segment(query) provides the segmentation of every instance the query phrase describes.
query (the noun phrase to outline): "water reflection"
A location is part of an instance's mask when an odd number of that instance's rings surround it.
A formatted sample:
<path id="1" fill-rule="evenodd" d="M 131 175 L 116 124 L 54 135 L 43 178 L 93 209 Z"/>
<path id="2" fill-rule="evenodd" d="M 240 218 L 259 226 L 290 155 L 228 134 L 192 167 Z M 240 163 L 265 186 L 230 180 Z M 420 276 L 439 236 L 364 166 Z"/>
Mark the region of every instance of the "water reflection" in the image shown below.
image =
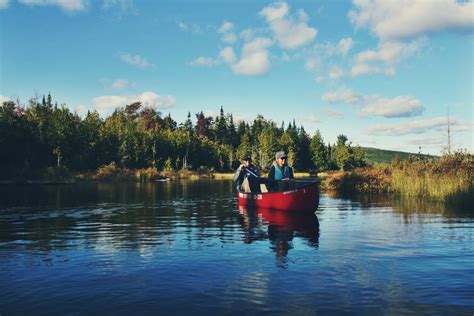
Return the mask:
<path id="1" fill-rule="evenodd" d="M 363 314 L 472 314 L 472 288 L 474 225 L 473 214 L 439 204 L 413 199 L 398 200 L 392 196 L 373 195 L 332 197 L 323 193 L 316 216 L 261 209 L 237 209 L 237 199 L 232 181 L 172 181 L 165 183 L 89 183 L 66 186 L 0 186 L 0 313 L 7 315 L 138 314 L 281 314 L 289 315 L 358 313 Z"/>
<path id="2" fill-rule="evenodd" d="M 395 212 L 403 214 L 407 216 L 415 214 L 437 214 L 442 215 L 447 218 L 473 218 L 474 214 L 473 209 L 474 209 L 474 205 L 470 208 L 451 206 L 443 202 L 417 198 L 395 197 L 393 200 L 393 208 Z"/>
<path id="3" fill-rule="evenodd" d="M 282 259 L 280 263 L 284 264 L 289 251 L 293 248 L 293 239 L 296 237 L 305 240 L 310 247 L 318 248 L 319 244 L 319 222 L 315 213 L 297 213 L 278 210 L 273 210 L 258 208 L 251 208 L 239 207 L 239 213 L 241 216 L 241 223 L 245 232 L 245 236 L 244 243 L 251 243 L 257 240 L 269 239 L 271 244 L 271 250 L 275 252 L 276 257 Z"/>
<path id="4" fill-rule="evenodd" d="M 331 198 L 356 204 L 355 206 L 362 209 L 372 209 L 375 207 L 384 207 L 392 209 L 397 213 L 402 214 L 408 218 L 415 215 L 425 214 L 440 215 L 449 218 L 474 218 L 474 205 L 461 205 L 457 206 L 448 204 L 442 201 L 432 200 L 424 198 L 400 196 L 393 194 L 368 194 L 342 193 L 334 191 L 327 191 L 324 195 Z"/>

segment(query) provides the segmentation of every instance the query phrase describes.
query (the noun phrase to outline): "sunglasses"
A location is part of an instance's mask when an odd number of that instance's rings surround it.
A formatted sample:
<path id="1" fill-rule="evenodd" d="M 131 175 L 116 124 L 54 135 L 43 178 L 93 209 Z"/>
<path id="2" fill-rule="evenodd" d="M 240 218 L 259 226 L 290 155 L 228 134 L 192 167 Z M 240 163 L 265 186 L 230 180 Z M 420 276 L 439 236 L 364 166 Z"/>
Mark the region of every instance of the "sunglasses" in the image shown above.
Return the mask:
<path id="1" fill-rule="evenodd" d="M 281 157 L 280 160 L 286 160 L 288 158 L 286 157 Z"/>

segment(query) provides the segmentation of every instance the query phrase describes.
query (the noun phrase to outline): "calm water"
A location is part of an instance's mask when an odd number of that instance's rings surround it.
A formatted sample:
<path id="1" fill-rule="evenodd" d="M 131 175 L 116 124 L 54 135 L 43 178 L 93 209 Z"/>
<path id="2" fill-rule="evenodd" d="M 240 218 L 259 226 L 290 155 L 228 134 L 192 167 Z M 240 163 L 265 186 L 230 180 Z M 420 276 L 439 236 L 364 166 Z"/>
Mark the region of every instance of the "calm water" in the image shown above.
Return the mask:
<path id="1" fill-rule="evenodd" d="M 474 212 L 458 211 L 415 201 L 399 201 L 379 196 L 352 199 L 322 195 L 316 215 L 293 217 L 280 212 L 258 212 L 238 209 L 232 181 L 177 181 L 148 184 L 82 184 L 63 186 L 0 186 L 0 315 L 62 315 L 211 314 L 275 314 L 308 315 L 319 313 L 358 314 L 474 314 Z"/>

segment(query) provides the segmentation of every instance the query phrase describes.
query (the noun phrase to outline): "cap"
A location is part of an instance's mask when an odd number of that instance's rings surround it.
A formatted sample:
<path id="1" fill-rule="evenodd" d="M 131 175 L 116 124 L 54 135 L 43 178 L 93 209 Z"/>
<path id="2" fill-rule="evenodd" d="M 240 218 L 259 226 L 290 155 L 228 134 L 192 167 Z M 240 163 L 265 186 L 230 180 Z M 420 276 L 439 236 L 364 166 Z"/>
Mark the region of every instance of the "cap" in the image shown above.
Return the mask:
<path id="1" fill-rule="evenodd" d="M 248 161 L 252 159 L 251 158 L 250 155 L 245 155 L 243 158 L 244 161 Z"/>
<path id="2" fill-rule="evenodd" d="M 275 156 L 276 159 L 285 158 L 287 157 L 286 153 L 284 151 L 280 151 L 276 153 Z"/>

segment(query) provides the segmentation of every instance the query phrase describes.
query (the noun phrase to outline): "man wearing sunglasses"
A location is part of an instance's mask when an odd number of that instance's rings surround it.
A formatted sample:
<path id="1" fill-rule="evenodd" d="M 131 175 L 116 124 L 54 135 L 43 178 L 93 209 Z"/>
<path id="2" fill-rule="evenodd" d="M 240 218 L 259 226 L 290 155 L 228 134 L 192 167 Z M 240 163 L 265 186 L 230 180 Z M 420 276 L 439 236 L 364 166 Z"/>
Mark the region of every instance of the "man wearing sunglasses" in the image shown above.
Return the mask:
<path id="1" fill-rule="evenodd" d="M 280 151 L 275 154 L 275 161 L 272 165 L 269 172 L 268 177 L 268 186 L 271 191 L 276 191 L 285 190 L 287 185 L 284 186 L 278 185 L 279 181 L 284 180 L 289 180 L 294 178 L 293 171 L 291 167 L 287 163 L 287 156 L 284 151 Z"/>

